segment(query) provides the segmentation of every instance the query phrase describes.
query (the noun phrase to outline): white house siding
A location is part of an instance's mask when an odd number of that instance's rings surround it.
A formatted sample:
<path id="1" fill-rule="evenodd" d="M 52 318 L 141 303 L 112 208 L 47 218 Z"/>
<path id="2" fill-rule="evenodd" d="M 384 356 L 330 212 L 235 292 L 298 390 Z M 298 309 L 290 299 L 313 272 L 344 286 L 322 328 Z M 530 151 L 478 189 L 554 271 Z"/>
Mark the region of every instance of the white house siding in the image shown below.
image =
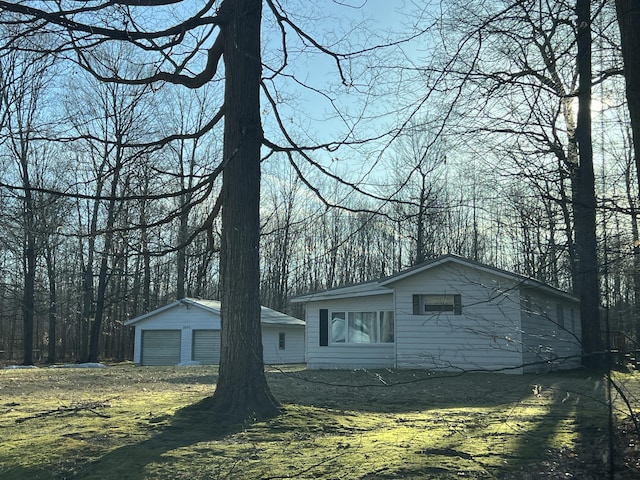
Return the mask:
<path id="1" fill-rule="evenodd" d="M 563 369 L 578 368 L 581 363 L 581 346 L 580 342 L 581 332 L 578 302 L 570 300 L 563 296 L 546 294 L 537 290 L 523 289 L 521 297 L 521 310 L 523 329 L 523 357 L 525 365 L 525 372 L 537 372 L 552 369 Z M 558 305 L 562 305 L 563 317 L 559 319 Z"/>
<path id="2" fill-rule="evenodd" d="M 288 364 L 297 363 L 304 363 L 305 359 L 304 342 L 305 338 L 305 328 L 297 326 L 262 324 L 263 352 L 264 363 L 268 365 Z M 280 333 L 285 333 L 285 348 L 281 351 L 279 343 L 279 337 Z"/>
<path id="3" fill-rule="evenodd" d="M 386 285 L 395 289 L 397 366 L 401 368 L 423 368 L 439 370 L 493 370 L 506 369 L 505 372 L 521 373 L 522 355 L 518 289 L 515 281 L 505 279 L 482 270 L 457 264 L 452 265 L 444 264 Z M 413 315 L 413 297 L 417 294 L 461 294 L 462 310 L 460 316 L 448 311 L 424 315 Z"/>
<path id="4" fill-rule="evenodd" d="M 386 368 L 395 366 L 395 344 L 391 343 L 381 344 L 331 344 L 324 346 L 320 346 L 320 326 L 319 313 L 322 308 L 331 311 L 389 311 L 393 309 L 393 293 L 388 294 L 367 296 L 344 299 L 337 299 L 308 303 L 306 307 L 306 353 L 307 369 L 314 369 Z"/>
<path id="5" fill-rule="evenodd" d="M 220 329 L 220 319 L 204 309 L 190 305 L 181 304 L 159 312 L 152 316 L 143 319 L 135 324 L 135 334 L 134 363 L 138 364 L 142 364 L 141 352 L 142 332 L 146 330 L 173 330 L 177 329 L 181 331 L 181 347 L 180 364 L 187 364 L 192 363 L 192 331 L 199 330 Z"/>

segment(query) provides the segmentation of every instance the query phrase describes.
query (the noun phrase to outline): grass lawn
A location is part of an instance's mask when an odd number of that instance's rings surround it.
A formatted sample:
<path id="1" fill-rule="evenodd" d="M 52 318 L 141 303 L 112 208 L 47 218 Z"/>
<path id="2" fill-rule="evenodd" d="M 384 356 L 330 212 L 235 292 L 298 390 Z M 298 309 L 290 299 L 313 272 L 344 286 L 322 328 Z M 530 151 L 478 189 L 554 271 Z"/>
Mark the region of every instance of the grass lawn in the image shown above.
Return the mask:
<path id="1" fill-rule="evenodd" d="M 213 392 L 217 371 L 215 367 L 136 367 L 123 363 L 102 369 L 43 368 L 23 370 L 0 370 L 0 478 L 10 480 L 60 479 L 102 480 L 129 479 L 358 479 L 563 478 L 603 478 L 607 474 L 608 418 L 606 383 L 600 377 L 581 372 L 536 375 L 470 374 L 444 377 L 424 371 L 391 370 L 371 371 L 309 371 L 299 368 L 269 369 L 268 378 L 273 392 L 283 404 L 284 413 L 273 420 L 226 428 L 209 422 L 206 414 L 180 411 Z M 628 412 L 618 397 L 616 401 L 616 478 L 634 478 L 638 473 L 636 436 L 621 436 Z M 616 374 L 616 381 L 635 402 L 640 396 L 640 374 Z"/>

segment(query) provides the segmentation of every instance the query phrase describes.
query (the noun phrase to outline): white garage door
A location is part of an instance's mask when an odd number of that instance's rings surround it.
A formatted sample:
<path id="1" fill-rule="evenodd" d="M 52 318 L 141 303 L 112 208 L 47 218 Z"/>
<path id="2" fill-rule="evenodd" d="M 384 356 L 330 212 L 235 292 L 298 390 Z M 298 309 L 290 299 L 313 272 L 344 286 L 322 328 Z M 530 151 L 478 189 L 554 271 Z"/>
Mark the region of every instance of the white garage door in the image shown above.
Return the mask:
<path id="1" fill-rule="evenodd" d="M 220 358 L 220 330 L 193 330 L 193 337 L 192 360 L 197 361 L 203 364 L 219 364 Z"/>
<path id="2" fill-rule="evenodd" d="M 180 363 L 181 345 L 181 330 L 144 330 L 142 333 L 141 365 L 175 365 Z"/>

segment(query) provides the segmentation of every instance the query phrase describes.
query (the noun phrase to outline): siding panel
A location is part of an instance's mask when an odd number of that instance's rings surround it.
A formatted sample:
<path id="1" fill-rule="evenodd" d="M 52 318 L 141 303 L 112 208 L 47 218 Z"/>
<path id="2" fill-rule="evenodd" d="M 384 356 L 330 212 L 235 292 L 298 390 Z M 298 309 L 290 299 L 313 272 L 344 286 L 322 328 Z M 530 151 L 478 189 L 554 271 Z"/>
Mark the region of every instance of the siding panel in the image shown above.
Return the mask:
<path id="1" fill-rule="evenodd" d="M 521 312 L 523 325 L 523 355 L 526 372 L 539 372 L 554 369 L 568 369 L 581 367 L 581 346 L 580 342 L 581 334 L 579 318 L 579 306 L 564 299 L 526 289 L 523 293 L 523 299 Z"/>
<path id="2" fill-rule="evenodd" d="M 509 369 L 522 363 L 520 336 L 519 295 L 515 283 L 499 278 L 469 267 L 443 265 L 401 280 L 393 284 L 396 291 L 396 341 L 398 346 L 397 359 L 398 367 L 444 370 L 486 370 Z M 461 295 L 461 315 L 451 312 L 441 312 L 425 315 L 414 315 L 414 295 L 435 294 Z M 514 372 L 520 371 L 517 367 Z"/>
<path id="3" fill-rule="evenodd" d="M 263 345 L 263 353 L 264 363 L 268 365 L 274 365 L 298 363 L 304 363 L 305 359 L 304 342 L 305 334 L 304 327 L 269 325 L 263 325 L 262 329 Z M 285 333 L 285 349 L 279 349 L 279 333 Z"/>

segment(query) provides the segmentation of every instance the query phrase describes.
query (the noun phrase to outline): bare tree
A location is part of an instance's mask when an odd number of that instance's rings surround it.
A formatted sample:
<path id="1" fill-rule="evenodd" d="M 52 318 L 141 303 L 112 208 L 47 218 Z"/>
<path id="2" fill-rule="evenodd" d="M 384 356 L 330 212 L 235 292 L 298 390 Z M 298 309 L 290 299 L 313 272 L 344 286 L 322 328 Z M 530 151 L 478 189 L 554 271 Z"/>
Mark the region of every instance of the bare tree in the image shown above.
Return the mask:
<path id="1" fill-rule="evenodd" d="M 24 283 L 22 301 L 23 333 L 23 364 L 28 365 L 33 364 L 34 320 L 37 259 L 40 253 L 40 239 L 37 226 L 37 181 L 34 177 L 39 154 L 36 137 L 41 134 L 42 122 L 39 114 L 43 106 L 45 88 L 52 59 L 42 58 L 15 50 L 0 60 L 0 70 L 3 76 L 4 84 L 1 98 L 6 128 L 9 133 L 6 144 L 9 153 L 15 162 L 15 171 L 18 178 L 20 189 L 18 196 L 19 208 L 18 220 L 22 234 L 22 267 Z"/>
<path id="2" fill-rule="evenodd" d="M 464 8 L 452 10 L 462 28 L 453 30 L 457 44 L 467 46 L 465 52 L 459 49 L 451 72 L 458 77 L 468 109 L 461 114 L 468 123 L 461 129 L 469 139 L 485 142 L 500 153 L 495 168 L 504 172 L 505 177 L 527 174 L 527 179 L 542 193 L 555 200 L 563 215 L 566 251 L 571 267 L 573 288 L 584 300 L 583 313 L 586 357 L 601 350 L 598 310 L 599 299 L 595 211 L 595 189 L 590 118 L 592 82 L 591 46 L 592 42 L 591 26 L 594 15 L 602 13 L 603 3 L 599 2 L 592 12 L 590 2 L 510 2 L 497 1 L 493 2 L 467 2 Z M 505 168 L 504 159 L 509 159 L 517 154 L 516 168 Z M 548 191 L 548 186 L 565 186 L 561 191 Z M 601 79 L 607 78 L 604 73 L 599 72 Z M 547 172 L 540 165 L 549 166 Z M 577 12 L 578 22 L 573 21 Z"/>
<path id="3" fill-rule="evenodd" d="M 578 291 L 580 298 L 580 309 L 582 325 L 582 340 L 585 357 L 585 364 L 592 367 L 602 366 L 602 358 L 598 356 L 603 350 L 600 316 L 600 299 L 598 249 L 596 239 L 596 214 L 595 181 L 593 162 L 593 149 L 591 127 L 592 69 L 591 4 L 590 0 L 576 0 L 577 24 L 577 68 L 579 77 L 578 88 L 578 112 L 575 136 L 580 160 L 577 174 L 578 192 L 574 205 L 575 212 L 576 246 L 578 261 L 577 267 Z"/>
<path id="4" fill-rule="evenodd" d="M 632 149 L 636 172 L 636 179 L 638 183 L 637 191 L 640 195 L 640 93 L 637 86 L 640 82 L 640 5 L 632 0 L 616 0 L 617 21 L 619 26 L 624 67 L 624 74 L 626 85 L 626 94 L 628 109 L 630 116 L 633 148 Z M 633 253 L 635 272 L 634 277 L 634 283 L 636 303 L 640 297 L 640 249 L 640 242 L 638 241 L 637 206 L 638 199 L 633 200 L 629 197 L 632 218 L 631 220 L 634 233 Z M 640 315 L 636 314 L 635 324 L 636 341 L 640 340 Z"/>

